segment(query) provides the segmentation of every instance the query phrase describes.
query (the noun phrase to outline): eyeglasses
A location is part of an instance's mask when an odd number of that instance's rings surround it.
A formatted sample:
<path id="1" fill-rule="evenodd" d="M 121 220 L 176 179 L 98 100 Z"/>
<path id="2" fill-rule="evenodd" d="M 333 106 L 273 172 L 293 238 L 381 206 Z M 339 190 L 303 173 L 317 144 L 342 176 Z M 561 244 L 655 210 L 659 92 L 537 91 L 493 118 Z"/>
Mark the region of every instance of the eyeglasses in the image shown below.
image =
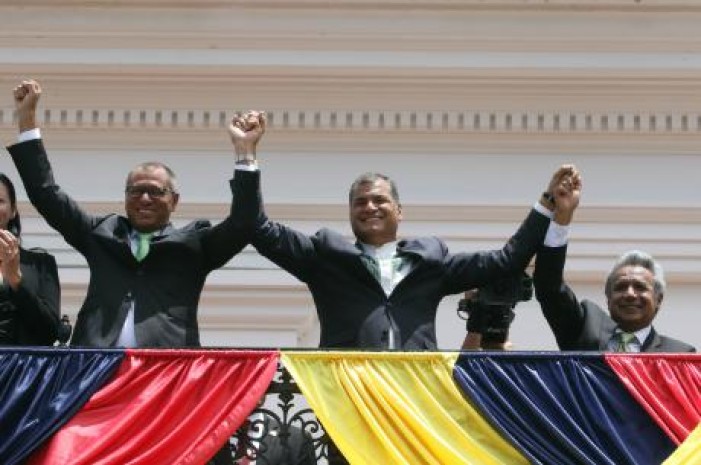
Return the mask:
<path id="1" fill-rule="evenodd" d="M 131 185 L 126 187 L 125 192 L 129 197 L 134 198 L 140 198 L 146 193 L 150 198 L 154 199 L 158 198 L 162 198 L 168 194 L 175 192 L 169 188 L 163 188 L 156 186 L 145 185 L 141 186 L 135 186 Z"/>

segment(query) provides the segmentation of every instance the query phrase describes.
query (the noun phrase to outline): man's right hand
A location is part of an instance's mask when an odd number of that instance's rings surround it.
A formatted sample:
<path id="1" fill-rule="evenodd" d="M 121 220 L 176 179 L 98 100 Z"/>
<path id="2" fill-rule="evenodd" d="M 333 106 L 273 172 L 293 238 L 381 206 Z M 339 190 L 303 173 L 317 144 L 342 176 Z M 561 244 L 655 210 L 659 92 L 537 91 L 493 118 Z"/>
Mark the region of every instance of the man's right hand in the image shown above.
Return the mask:
<path id="1" fill-rule="evenodd" d="M 24 80 L 13 90 L 15 105 L 17 112 L 19 131 L 22 132 L 37 128 L 36 119 L 36 111 L 41 92 L 41 87 L 37 81 L 33 80 Z"/>

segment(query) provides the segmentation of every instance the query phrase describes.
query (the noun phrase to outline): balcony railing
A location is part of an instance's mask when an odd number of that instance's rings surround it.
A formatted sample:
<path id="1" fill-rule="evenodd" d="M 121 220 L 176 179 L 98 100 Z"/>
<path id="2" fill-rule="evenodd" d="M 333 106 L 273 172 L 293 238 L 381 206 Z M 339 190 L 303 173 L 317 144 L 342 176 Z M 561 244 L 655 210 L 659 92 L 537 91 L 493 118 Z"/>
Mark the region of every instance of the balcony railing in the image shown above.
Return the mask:
<path id="1" fill-rule="evenodd" d="M 304 442 L 301 446 L 309 450 L 309 454 L 314 456 L 318 464 L 328 464 L 330 449 L 330 440 L 324 429 L 307 403 L 293 378 L 283 365 L 278 363 L 277 372 L 272 381 L 265 396 L 265 401 L 251 413 L 248 420 L 230 440 L 229 446 L 233 460 L 238 463 L 245 457 L 259 465 L 287 465 L 285 458 L 281 463 L 278 458 L 273 459 L 269 458 L 270 452 L 266 447 L 265 437 L 273 433 L 278 439 L 281 449 L 287 451 L 294 447 L 289 443 L 293 434 L 302 435 Z M 340 459 L 334 455 L 334 464 Z M 293 465 L 297 463 L 289 461 L 289 465 Z M 330 452 L 335 453 L 333 447 Z"/>
<path id="2" fill-rule="evenodd" d="M 701 356 L 694 354 L 626 354 L 538 352 L 391 352 L 268 350 L 144 350 L 0 347 L 0 462 L 4 465 L 47 465 L 138 464 L 206 463 L 218 450 L 229 463 L 265 465 L 295 463 L 285 453 L 307 451 L 307 463 L 340 463 L 335 451 L 341 450 L 350 464 L 403 463 L 416 464 L 506 463 L 510 464 L 580 464 L 680 465 L 701 462 L 697 444 L 701 435 Z"/>

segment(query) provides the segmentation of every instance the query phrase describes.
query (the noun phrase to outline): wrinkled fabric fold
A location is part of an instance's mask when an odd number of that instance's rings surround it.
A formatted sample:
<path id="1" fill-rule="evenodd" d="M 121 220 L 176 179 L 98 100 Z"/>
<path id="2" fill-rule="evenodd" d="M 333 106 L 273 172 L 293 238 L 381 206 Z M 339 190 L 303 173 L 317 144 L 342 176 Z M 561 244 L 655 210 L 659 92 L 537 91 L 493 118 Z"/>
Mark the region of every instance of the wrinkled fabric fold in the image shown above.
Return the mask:
<path id="1" fill-rule="evenodd" d="M 668 459 L 662 463 L 664 465 L 698 465 L 701 461 L 701 424 L 694 429 L 694 430 Z"/>
<path id="2" fill-rule="evenodd" d="M 138 464 L 149 465 L 203 464 L 215 454 L 242 423 L 265 392 L 276 370 L 279 355 L 277 351 L 140 350 L 129 350 L 113 380 L 102 389 L 41 449 L 27 463 L 33 465 L 108 465 Z"/>
<path id="3" fill-rule="evenodd" d="M 308 402 L 332 439 L 349 462 L 354 465 L 375 464 L 409 465 L 474 464 L 512 465 L 527 464 L 527 460 L 499 435 L 465 399 L 455 384 L 451 375 L 457 354 L 440 353 L 292 352 L 282 353 L 283 364 L 292 374 Z"/>
<path id="4" fill-rule="evenodd" d="M 629 391 L 676 444 L 682 443 L 701 421 L 701 357 L 685 354 L 638 354 L 634 356 L 617 354 L 606 354 L 605 358 L 610 367 L 614 370 Z"/>
<path id="5" fill-rule="evenodd" d="M 534 352 L 466 353 L 408 352 L 330 352 L 251 350 L 142 350 L 21 348 L 0 348 L 0 464 L 78 465 L 91 464 L 204 464 L 224 444 L 266 392 L 281 358 L 319 419 L 351 464 L 578 464 L 695 465 L 701 462 L 701 369 L 701 356 L 682 354 L 621 354 Z"/>
<path id="6" fill-rule="evenodd" d="M 674 451 L 675 445 L 630 395 L 599 354 L 509 353 L 465 353 L 460 356 L 455 368 L 455 378 L 466 394 L 493 424 L 507 437 L 535 464 L 658 465 Z"/>
<path id="7" fill-rule="evenodd" d="M 124 355 L 123 351 L 87 350 L 76 351 L 65 349 L 0 348 L 0 433 L 0 464 L 11 465 L 22 463 L 41 444 L 73 416 L 119 367 Z"/>

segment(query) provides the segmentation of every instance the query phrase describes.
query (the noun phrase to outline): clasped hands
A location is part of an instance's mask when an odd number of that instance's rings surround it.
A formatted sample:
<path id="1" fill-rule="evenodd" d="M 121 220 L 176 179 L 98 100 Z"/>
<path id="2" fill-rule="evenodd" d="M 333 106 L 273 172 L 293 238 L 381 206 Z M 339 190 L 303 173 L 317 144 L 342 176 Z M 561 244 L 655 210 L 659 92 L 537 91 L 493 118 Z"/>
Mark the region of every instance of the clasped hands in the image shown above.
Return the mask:
<path id="1" fill-rule="evenodd" d="M 228 128 L 230 135 L 236 154 L 237 163 L 241 162 L 246 163 L 252 163 L 256 161 L 256 155 L 257 145 L 265 132 L 267 122 L 265 111 L 250 111 L 244 112 L 237 112 L 232 119 Z"/>

